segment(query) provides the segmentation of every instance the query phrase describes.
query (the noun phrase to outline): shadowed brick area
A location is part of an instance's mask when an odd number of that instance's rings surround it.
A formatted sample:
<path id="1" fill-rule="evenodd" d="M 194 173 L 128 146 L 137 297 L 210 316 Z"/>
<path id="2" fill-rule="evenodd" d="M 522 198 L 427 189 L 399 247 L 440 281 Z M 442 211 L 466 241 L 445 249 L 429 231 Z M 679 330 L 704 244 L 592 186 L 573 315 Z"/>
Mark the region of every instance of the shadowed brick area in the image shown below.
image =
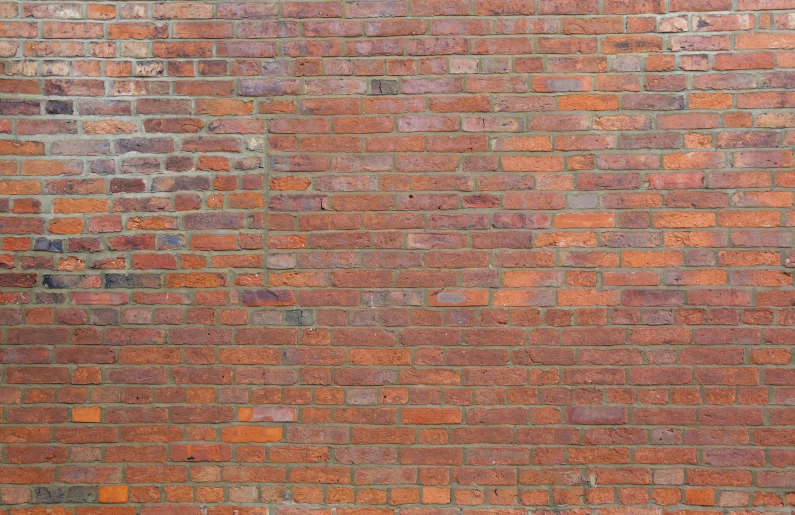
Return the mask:
<path id="1" fill-rule="evenodd" d="M 474 0 L 164 1 L 0 0 L 0 515 L 789 515 L 795 505 L 795 292 L 792 278 L 795 174 L 795 0 Z"/>

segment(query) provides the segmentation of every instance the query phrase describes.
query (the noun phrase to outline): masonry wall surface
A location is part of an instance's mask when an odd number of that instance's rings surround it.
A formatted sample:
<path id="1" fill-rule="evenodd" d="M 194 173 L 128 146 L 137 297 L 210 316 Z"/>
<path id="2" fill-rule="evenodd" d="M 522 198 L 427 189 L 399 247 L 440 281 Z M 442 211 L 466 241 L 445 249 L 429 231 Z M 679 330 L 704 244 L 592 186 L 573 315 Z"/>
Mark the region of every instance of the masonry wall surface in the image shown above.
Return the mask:
<path id="1" fill-rule="evenodd" d="M 332 515 L 589 515 L 790 514 L 795 503 L 795 291 L 792 286 L 795 166 L 795 0 L 364 0 L 291 2 L 0 1 L 0 364 L 0 512 L 15 515 Z"/>

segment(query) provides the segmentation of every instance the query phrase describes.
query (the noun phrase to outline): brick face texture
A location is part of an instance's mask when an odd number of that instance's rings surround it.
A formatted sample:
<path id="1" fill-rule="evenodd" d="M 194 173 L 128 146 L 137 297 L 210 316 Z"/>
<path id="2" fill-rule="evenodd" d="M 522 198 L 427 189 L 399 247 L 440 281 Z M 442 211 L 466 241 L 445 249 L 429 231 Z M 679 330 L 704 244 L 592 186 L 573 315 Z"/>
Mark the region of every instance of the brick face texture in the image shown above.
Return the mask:
<path id="1" fill-rule="evenodd" d="M 795 166 L 795 0 L 368 0 L 293 2 L 68 2 L 0 0 L 0 304 L 2 383 L 0 390 L 0 512 L 15 515 L 331 515 L 520 515 L 653 515 L 790 513 L 795 501 L 795 374 L 790 355 L 795 336 L 795 292 L 792 287 Z"/>

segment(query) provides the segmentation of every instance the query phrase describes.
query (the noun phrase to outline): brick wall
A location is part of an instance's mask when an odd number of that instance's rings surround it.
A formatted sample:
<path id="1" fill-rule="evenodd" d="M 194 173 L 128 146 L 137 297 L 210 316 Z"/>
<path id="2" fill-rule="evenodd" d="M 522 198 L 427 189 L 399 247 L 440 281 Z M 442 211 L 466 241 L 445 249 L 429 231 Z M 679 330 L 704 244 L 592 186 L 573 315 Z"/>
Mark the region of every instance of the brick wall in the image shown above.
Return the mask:
<path id="1" fill-rule="evenodd" d="M 787 513 L 795 503 L 795 375 L 791 360 L 795 318 L 792 266 L 795 104 L 795 0 L 400 0 L 125 2 L 0 0 L 0 304 L 2 383 L 0 387 L 0 512 L 16 515 L 331 515 L 486 515 L 654 515 Z"/>

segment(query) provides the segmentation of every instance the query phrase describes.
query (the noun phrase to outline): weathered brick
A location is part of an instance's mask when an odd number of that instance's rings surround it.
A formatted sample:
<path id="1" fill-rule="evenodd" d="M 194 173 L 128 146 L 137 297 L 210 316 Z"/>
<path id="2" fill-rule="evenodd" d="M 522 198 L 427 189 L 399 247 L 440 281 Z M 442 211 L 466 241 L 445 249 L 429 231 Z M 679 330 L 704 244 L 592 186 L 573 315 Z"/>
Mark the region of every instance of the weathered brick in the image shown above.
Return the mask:
<path id="1" fill-rule="evenodd" d="M 795 375 L 788 369 L 795 316 L 792 292 L 793 161 L 795 86 L 795 3 L 791 0 L 447 0 L 189 1 L 150 3 L 0 2 L 0 91 L 0 235 L 0 308 L 3 418 L 0 500 L 17 515 L 57 514 L 262 513 L 344 512 L 436 514 L 464 508 L 481 515 L 529 510 L 602 515 L 779 512 L 793 501 L 791 414 Z"/>

